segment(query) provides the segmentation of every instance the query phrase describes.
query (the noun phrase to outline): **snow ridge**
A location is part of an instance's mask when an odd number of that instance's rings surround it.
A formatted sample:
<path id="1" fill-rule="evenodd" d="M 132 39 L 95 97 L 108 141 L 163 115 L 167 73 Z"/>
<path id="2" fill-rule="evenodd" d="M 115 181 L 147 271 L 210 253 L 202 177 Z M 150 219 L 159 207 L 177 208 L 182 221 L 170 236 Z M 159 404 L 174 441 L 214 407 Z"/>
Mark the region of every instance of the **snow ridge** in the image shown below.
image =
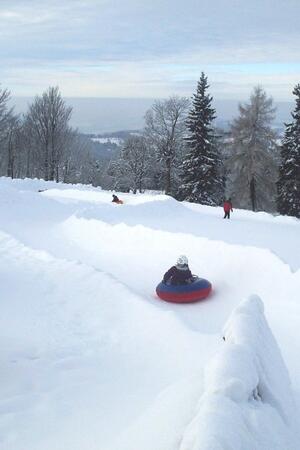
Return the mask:
<path id="1" fill-rule="evenodd" d="M 200 399 L 195 416 L 185 431 L 179 450 L 264 450 L 268 449 L 277 450 L 295 450 L 299 448 L 294 418 L 296 414 L 292 395 L 290 379 L 279 349 L 265 318 L 263 303 L 259 297 L 252 295 L 238 306 L 232 313 L 224 329 L 223 333 L 225 342 L 223 348 L 205 368 L 204 392 Z"/>

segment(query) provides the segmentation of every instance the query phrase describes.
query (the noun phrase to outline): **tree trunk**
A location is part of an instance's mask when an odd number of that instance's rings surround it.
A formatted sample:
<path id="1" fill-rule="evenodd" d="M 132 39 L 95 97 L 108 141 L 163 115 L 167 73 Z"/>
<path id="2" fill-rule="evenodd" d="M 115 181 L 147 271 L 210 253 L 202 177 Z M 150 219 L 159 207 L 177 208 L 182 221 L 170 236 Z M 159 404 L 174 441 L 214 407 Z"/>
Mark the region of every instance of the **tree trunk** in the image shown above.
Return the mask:
<path id="1" fill-rule="evenodd" d="M 49 179 L 49 153 L 48 146 L 47 144 L 45 148 L 45 152 L 44 169 L 44 177 L 45 181 L 48 181 Z"/>
<path id="2" fill-rule="evenodd" d="M 54 157 L 54 151 L 52 147 L 51 150 L 51 155 L 49 159 L 50 159 L 49 170 L 49 178 L 47 178 L 51 181 L 54 181 L 55 177 L 55 173 L 56 163 Z"/>
<path id="3" fill-rule="evenodd" d="M 13 147 L 12 138 L 12 134 L 10 131 L 8 139 L 8 159 L 7 176 L 12 178 L 14 178 L 14 162 Z"/>
<path id="4" fill-rule="evenodd" d="M 26 160 L 26 178 L 30 178 L 31 173 L 30 169 L 31 157 L 31 153 L 30 148 L 27 149 Z"/>
<path id="5" fill-rule="evenodd" d="M 255 179 L 256 178 L 252 177 L 250 183 L 250 196 L 252 208 L 253 211 L 256 211 L 256 194 Z"/>
<path id="6" fill-rule="evenodd" d="M 165 189 L 165 193 L 166 195 L 170 195 L 171 193 L 171 158 L 168 158 L 166 161 L 166 176 Z"/>

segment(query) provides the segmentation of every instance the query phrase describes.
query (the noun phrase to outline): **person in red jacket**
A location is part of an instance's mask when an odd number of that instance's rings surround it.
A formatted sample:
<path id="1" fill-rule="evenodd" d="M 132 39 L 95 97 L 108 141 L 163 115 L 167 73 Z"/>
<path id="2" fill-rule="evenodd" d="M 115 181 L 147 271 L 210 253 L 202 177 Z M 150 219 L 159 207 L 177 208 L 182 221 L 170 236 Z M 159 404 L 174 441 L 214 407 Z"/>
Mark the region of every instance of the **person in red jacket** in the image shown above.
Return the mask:
<path id="1" fill-rule="evenodd" d="M 176 265 L 171 267 L 165 274 L 163 278 L 163 282 L 165 283 L 169 283 L 173 285 L 179 285 L 188 283 L 192 281 L 193 277 L 188 265 L 188 260 L 186 256 L 182 255 L 178 258 Z"/>
<path id="2" fill-rule="evenodd" d="M 230 219 L 230 212 L 234 211 L 233 210 L 232 205 L 231 198 L 227 199 L 229 200 L 225 200 L 223 207 L 225 215 L 224 214 L 224 219 L 226 218 Z"/>

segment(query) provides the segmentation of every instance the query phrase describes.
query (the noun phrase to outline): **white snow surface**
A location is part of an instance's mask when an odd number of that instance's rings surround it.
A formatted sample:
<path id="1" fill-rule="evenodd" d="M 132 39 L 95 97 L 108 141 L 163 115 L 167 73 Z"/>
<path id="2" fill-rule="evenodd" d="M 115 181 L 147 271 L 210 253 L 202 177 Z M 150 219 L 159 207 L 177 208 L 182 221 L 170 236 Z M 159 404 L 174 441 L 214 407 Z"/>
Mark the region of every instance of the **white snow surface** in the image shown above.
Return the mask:
<path id="1" fill-rule="evenodd" d="M 234 209 L 231 220 L 223 220 L 223 209 L 178 202 L 168 196 L 145 194 L 118 194 L 124 201 L 123 205 L 111 204 L 111 193 L 89 186 L 60 184 L 38 180 L 14 180 L 0 178 L 0 283 L 1 287 L 0 342 L 0 450 L 299 450 L 300 365 L 299 360 L 300 220 Z M 213 294 L 204 301 L 187 305 L 165 303 L 156 297 L 155 288 L 165 272 L 181 253 L 188 256 L 192 272 L 210 280 L 213 286 Z"/>
<path id="2" fill-rule="evenodd" d="M 248 300 L 241 303 L 233 312 L 224 330 L 225 345 L 205 368 L 205 375 L 204 392 L 201 396 L 197 409 L 197 413 L 185 431 L 180 450 L 234 449 L 238 450 L 271 449 L 276 450 L 297 448 L 297 441 L 295 437 L 297 429 L 296 411 L 288 373 L 283 361 L 280 351 L 263 314 L 263 304 L 258 296 L 252 295 Z"/>

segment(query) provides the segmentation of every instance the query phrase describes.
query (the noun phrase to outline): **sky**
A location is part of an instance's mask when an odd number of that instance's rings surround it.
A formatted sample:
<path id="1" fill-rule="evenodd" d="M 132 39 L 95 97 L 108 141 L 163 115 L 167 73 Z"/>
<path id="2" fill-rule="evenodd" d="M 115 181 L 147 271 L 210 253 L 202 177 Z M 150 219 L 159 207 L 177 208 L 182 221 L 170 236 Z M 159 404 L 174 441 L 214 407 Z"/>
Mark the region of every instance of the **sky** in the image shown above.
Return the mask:
<path id="1" fill-rule="evenodd" d="M 146 112 L 153 104 L 156 98 L 97 98 L 69 97 L 64 99 L 68 105 L 72 107 L 71 125 L 84 133 L 90 133 L 99 134 L 115 132 L 123 130 L 141 130 L 145 124 L 144 117 Z M 217 114 L 216 125 L 222 128 L 226 128 L 232 119 L 238 115 L 238 101 L 234 100 L 220 100 L 214 99 L 213 104 Z M 287 102 L 275 102 L 276 110 L 276 117 L 273 125 L 282 131 L 284 122 L 288 122 L 290 118 L 290 114 L 294 107 L 293 103 Z M 11 104 L 17 113 L 26 113 L 28 106 L 33 101 L 34 97 L 12 97 Z"/>
<path id="2" fill-rule="evenodd" d="M 210 92 L 216 101 L 222 102 L 243 101 L 247 100 L 254 86 L 260 84 L 276 102 L 293 102 L 292 89 L 300 80 L 300 0 L 172 0 L 63 0 L 42 1 L 38 0 L 0 0 L 0 86 L 9 89 L 14 98 L 38 96 L 50 86 L 59 86 L 63 96 L 67 98 L 112 99 L 111 104 L 105 103 L 108 112 L 114 117 L 117 104 L 114 99 L 130 99 L 134 119 L 120 124 L 121 128 L 133 127 L 139 122 L 150 100 L 176 95 L 192 97 L 202 70 L 208 77 Z M 105 109 L 92 103 L 85 103 L 82 111 L 77 111 L 79 125 L 84 120 L 85 109 L 95 116 L 97 108 L 102 110 L 102 120 L 105 120 Z M 84 129 L 91 131 L 90 118 Z"/>

